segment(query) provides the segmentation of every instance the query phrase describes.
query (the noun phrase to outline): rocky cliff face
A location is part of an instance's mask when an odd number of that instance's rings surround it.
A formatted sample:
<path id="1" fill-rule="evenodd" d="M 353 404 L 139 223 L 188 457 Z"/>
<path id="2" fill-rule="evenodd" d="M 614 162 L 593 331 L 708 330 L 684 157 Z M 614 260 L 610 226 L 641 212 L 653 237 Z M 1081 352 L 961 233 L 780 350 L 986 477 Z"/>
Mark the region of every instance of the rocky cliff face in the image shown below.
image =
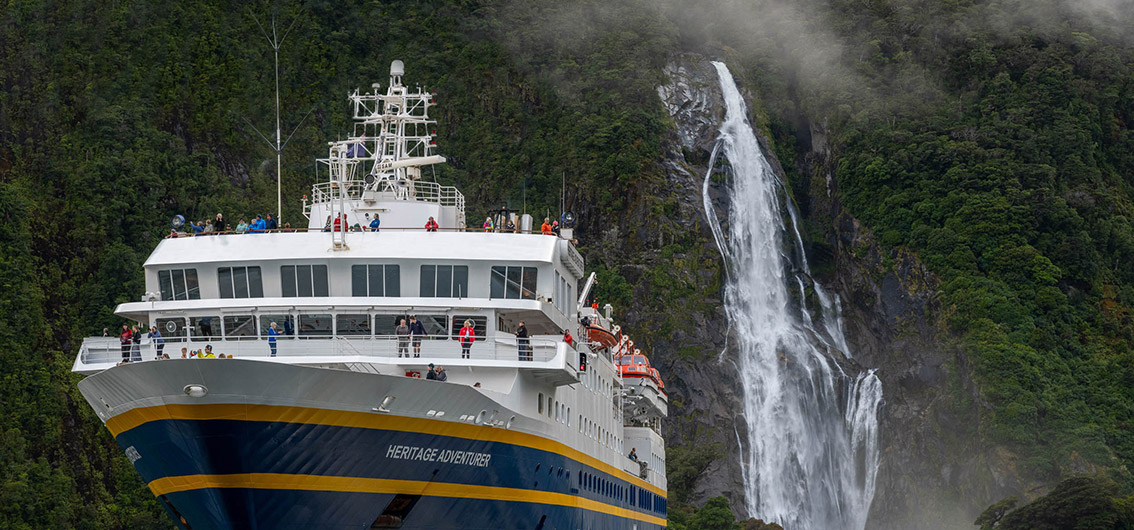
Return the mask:
<path id="1" fill-rule="evenodd" d="M 822 232 L 822 239 L 807 242 L 817 255 L 811 261 L 829 261 L 819 281 L 842 298 L 847 336 L 855 360 L 868 367 L 877 368 L 885 393 L 880 442 L 883 451 L 868 529 L 968 529 L 983 508 L 1003 497 L 1027 491 L 1014 472 L 1011 454 L 983 445 L 979 425 L 980 404 L 965 353 L 956 347 L 941 322 L 942 309 L 937 301 L 937 281 L 910 252 L 881 250 L 870 232 L 841 207 L 833 173 L 838 153 L 825 142 L 830 135 L 820 121 L 811 119 L 802 135 L 810 145 L 799 160 L 784 161 L 796 165 L 810 180 L 792 187 L 807 190 L 805 217 Z M 705 445 L 716 447 L 712 460 L 701 467 L 689 500 L 699 504 L 715 494 L 729 497 L 735 510 L 743 507 L 739 447 L 744 423 L 739 415 L 742 383 L 736 378 L 735 355 L 729 348 L 727 324 L 718 292 L 710 301 L 714 309 L 698 315 L 691 332 L 656 345 L 660 355 L 693 342 L 701 348 L 699 356 L 664 355 L 673 403 L 668 431 L 672 468 Z M 668 81 L 657 90 L 675 125 L 664 165 L 670 190 L 681 195 L 681 216 L 705 216 L 699 198 L 723 110 L 717 77 L 707 58 L 696 55 L 675 57 L 664 70 Z M 705 252 L 715 255 L 716 249 L 704 224 L 687 217 L 684 224 L 696 232 Z M 727 206 L 720 199 L 727 190 L 711 181 L 708 190 L 727 227 Z M 774 159 L 767 138 L 760 138 L 767 154 Z M 760 108 L 760 101 L 750 101 L 749 108 Z"/>

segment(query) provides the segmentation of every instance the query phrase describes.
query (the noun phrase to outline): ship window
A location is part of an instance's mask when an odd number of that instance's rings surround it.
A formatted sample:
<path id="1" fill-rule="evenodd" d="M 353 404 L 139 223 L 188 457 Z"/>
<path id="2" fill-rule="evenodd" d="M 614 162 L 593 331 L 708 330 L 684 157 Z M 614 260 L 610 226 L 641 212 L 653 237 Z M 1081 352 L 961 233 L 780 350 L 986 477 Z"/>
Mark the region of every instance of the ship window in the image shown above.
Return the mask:
<path id="1" fill-rule="evenodd" d="M 543 406 L 544 400 L 543 402 L 544 397 L 542 393 L 539 393 L 537 399 L 538 414 L 543 414 L 544 412 L 544 404 Z"/>
<path id="2" fill-rule="evenodd" d="M 239 298 L 258 298 L 263 297 L 262 283 L 260 267 L 218 267 L 218 283 L 220 298 L 224 299 Z"/>
<path id="3" fill-rule="evenodd" d="M 490 298 L 521 299 L 536 299 L 536 282 L 538 269 L 534 267 L 500 266 L 491 267 Z"/>
<path id="4" fill-rule="evenodd" d="M 179 300 L 200 299 L 200 295 L 198 282 L 198 278 L 196 269 L 173 269 L 158 271 L 159 284 L 162 300 Z"/>
<path id="5" fill-rule="evenodd" d="M 332 316 L 329 314 L 301 314 L 299 317 L 299 336 L 332 336 Z"/>
<path id="6" fill-rule="evenodd" d="M 281 293 L 283 297 L 328 297 L 327 265 L 283 265 L 281 269 Z"/>
<path id="7" fill-rule="evenodd" d="M 487 318 L 483 316 L 467 315 L 457 315 L 452 317 L 451 340 L 457 340 L 459 335 L 459 330 L 463 327 L 466 320 L 472 321 L 473 326 L 476 337 L 475 338 L 476 341 L 482 341 L 486 339 L 485 334 L 486 334 Z"/>
<path id="8" fill-rule="evenodd" d="M 192 337 L 197 338 L 202 338 L 221 337 L 221 327 L 219 317 L 213 316 L 198 316 L 196 317 L 190 317 L 190 323 L 192 331 Z"/>
<path id="9" fill-rule="evenodd" d="M 352 296 L 396 297 L 400 296 L 400 270 L 398 265 L 352 265 Z"/>
<path id="10" fill-rule="evenodd" d="M 155 323 L 159 330 L 167 341 L 174 337 L 186 337 L 185 319 L 180 316 L 175 318 L 158 318 Z"/>
<path id="11" fill-rule="evenodd" d="M 420 297 L 449 297 L 460 298 L 468 296 L 468 266 L 438 265 L 422 265 L 420 269 Z"/>
<path id="12" fill-rule="evenodd" d="M 257 337 L 257 332 L 254 318 L 250 315 L 234 315 L 223 317 L 224 331 L 226 338 L 239 337 Z"/>
<path id="13" fill-rule="evenodd" d="M 337 315 L 336 330 L 337 335 L 370 335 L 370 315 L 362 314 Z"/>
<path id="14" fill-rule="evenodd" d="M 277 332 L 282 336 L 294 335 L 294 321 L 292 315 L 282 314 L 263 314 L 259 316 L 260 322 L 260 334 L 265 337 L 268 336 L 268 331 L 272 322 L 277 323 Z"/>

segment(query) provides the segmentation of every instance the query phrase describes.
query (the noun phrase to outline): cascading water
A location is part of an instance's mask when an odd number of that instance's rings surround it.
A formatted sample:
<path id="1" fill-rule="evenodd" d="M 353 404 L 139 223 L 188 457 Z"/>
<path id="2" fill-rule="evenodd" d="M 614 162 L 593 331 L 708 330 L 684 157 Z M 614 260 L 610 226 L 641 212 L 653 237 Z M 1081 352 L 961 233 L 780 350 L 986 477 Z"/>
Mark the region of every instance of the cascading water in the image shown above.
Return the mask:
<path id="1" fill-rule="evenodd" d="M 747 431 L 746 447 L 742 451 L 747 513 L 754 517 L 777 522 L 790 530 L 863 530 L 874 491 L 878 460 L 878 413 L 882 398 L 881 383 L 872 370 L 849 375 L 835 359 L 838 351 L 849 357 L 838 298 L 811 282 L 819 306 L 814 320 L 807 304 L 806 287 L 811 278 L 797 227 L 797 216 L 787 192 L 763 154 L 746 115 L 746 107 L 726 65 L 715 61 L 727 111 L 710 167 L 720 154 L 726 157 L 731 168 L 728 237 L 717 220 L 708 192 L 713 168 L 706 177 L 702 196 L 714 236 L 727 265 L 726 311 L 737 340 Z M 791 222 L 788 234 L 781 203 Z"/>

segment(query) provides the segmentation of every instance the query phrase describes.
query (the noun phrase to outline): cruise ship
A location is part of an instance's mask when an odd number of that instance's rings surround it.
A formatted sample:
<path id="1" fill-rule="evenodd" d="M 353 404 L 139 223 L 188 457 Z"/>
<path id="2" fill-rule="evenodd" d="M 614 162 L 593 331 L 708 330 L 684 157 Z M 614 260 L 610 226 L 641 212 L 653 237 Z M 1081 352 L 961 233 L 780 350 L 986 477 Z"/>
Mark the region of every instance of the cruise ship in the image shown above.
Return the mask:
<path id="1" fill-rule="evenodd" d="M 668 401 L 660 376 L 613 321 L 613 307 L 591 302 L 594 274 L 587 275 L 570 226 L 550 234 L 535 228 L 531 216 L 504 208 L 492 214 L 495 228 L 467 227 L 464 197 L 456 188 L 437 184 L 427 169 L 446 160 L 435 151 L 434 93 L 403 86 L 404 65 L 394 60 L 387 87 L 348 94 L 354 126 L 347 139 L 331 142 L 310 194 L 302 199 L 307 228 L 192 234 L 175 230 L 160 242 L 144 264 L 145 288 L 138 301 L 118 305 L 115 314 L 147 331 L 154 326 L 161 335 L 122 345 L 114 336 L 85 338 L 72 370 L 85 376 L 78 387 L 179 529 L 652 529 L 666 526 L 665 448 L 660 432 Z"/>

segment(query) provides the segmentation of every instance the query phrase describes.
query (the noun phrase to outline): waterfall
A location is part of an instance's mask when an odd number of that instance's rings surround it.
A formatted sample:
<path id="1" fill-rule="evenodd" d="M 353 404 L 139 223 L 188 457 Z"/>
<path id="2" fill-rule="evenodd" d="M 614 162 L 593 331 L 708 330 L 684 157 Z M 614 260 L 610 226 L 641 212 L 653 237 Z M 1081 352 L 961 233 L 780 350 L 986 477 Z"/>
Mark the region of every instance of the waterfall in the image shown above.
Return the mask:
<path id="1" fill-rule="evenodd" d="M 747 435 L 741 451 L 747 514 L 778 523 L 791 530 L 863 530 L 873 495 L 878 464 L 878 414 L 882 399 L 881 382 L 872 370 L 848 374 L 836 359 L 840 354 L 850 357 L 842 327 L 840 300 L 811 279 L 798 227 L 798 217 L 787 191 L 763 154 L 747 117 L 745 104 L 726 65 L 715 61 L 727 111 L 703 186 L 703 200 L 715 240 L 726 263 L 728 279 L 725 291 L 726 312 L 737 341 Z M 717 156 L 726 157 L 730 166 L 728 232 L 719 225 L 708 191 Z M 818 308 L 808 306 L 807 284 L 813 289 Z"/>

